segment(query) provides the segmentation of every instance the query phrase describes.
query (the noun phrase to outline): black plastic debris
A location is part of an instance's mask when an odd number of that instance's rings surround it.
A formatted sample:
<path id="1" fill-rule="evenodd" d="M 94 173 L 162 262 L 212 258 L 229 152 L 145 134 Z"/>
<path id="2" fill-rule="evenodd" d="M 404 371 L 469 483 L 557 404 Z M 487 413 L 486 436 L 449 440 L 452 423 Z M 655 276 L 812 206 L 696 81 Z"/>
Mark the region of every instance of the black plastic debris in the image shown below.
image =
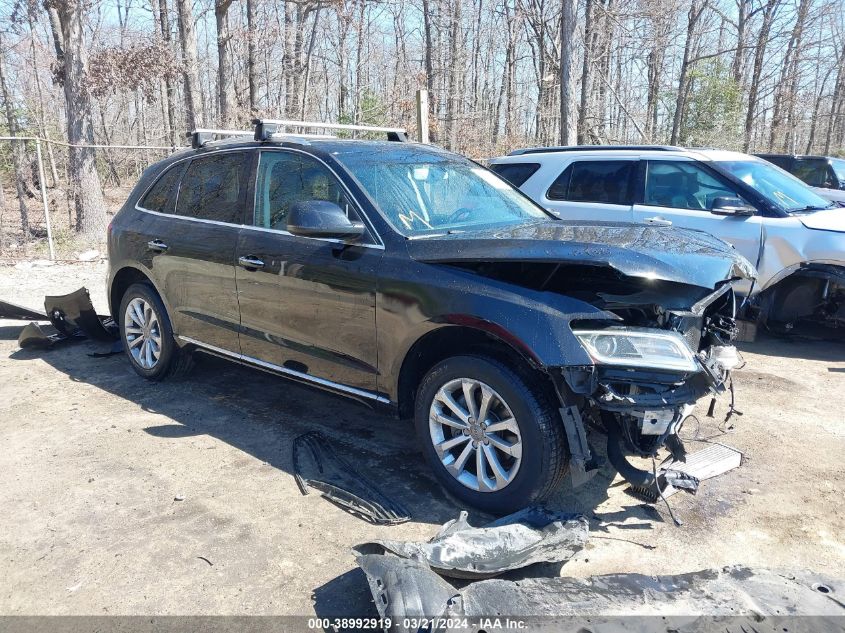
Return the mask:
<path id="1" fill-rule="evenodd" d="M 528 630 L 577 631 L 585 618 L 590 618 L 590 630 L 655 631 L 655 619 L 635 616 L 660 616 L 659 630 L 703 631 L 716 629 L 700 626 L 704 623 L 712 626 L 714 617 L 728 618 L 718 630 L 727 631 L 771 631 L 776 617 L 788 615 L 809 615 L 825 618 L 837 618 L 835 628 L 813 628 L 817 630 L 840 630 L 845 609 L 842 598 L 845 585 L 840 581 L 803 571 L 789 572 L 736 566 L 669 576 L 650 576 L 639 574 L 614 574 L 586 578 L 548 577 L 513 580 L 493 579 L 473 582 L 461 588 L 449 583 L 420 561 L 388 555 L 369 554 L 358 557 L 357 562 L 365 573 L 381 618 L 391 618 L 396 631 L 417 630 L 407 624 L 434 617 L 473 622 L 480 618 L 510 617 L 534 618 Z M 622 628 L 602 629 L 602 620 L 623 624 Z M 760 628 L 764 620 L 769 626 Z"/>
<path id="2" fill-rule="evenodd" d="M 102 317 L 97 315 L 90 298 L 88 289 L 83 287 L 67 295 L 45 297 L 45 311 L 52 325 L 62 334 L 69 337 L 79 330 L 94 340 L 109 342 L 118 338 L 118 327 L 110 317 Z"/>
<path id="3" fill-rule="evenodd" d="M 111 317 L 96 315 L 88 290 L 83 287 L 67 295 L 45 297 L 45 312 L 41 313 L 0 301 L 1 316 L 12 315 L 5 318 L 16 318 L 22 320 L 34 319 L 38 321 L 48 320 L 55 332 L 49 332 L 36 322 L 31 322 L 20 333 L 18 343 L 21 348 L 40 349 L 51 348 L 58 344 L 88 338 L 103 342 L 116 342 L 119 335 L 118 327 Z M 115 353 L 117 345 L 113 345 L 110 354 Z"/>
<path id="4" fill-rule="evenodd" d="M 410 521 L 410 514 L 402 505 L 388 497 L 340 456 L 321 432 L 312 431 L 293 439 L 293 461 L 295 478 L 298 486 L 303 495 L 309 494 L 309 486 L 320 491 L 323 497 L 356 516 L 377 525 L 394 525 Z"/>
<path id="5" fill-rule="evenodd" d="M 0 301 L 0 318 L 15 320 L 42 320 L 46 319 L 46 314 L 38 311 L 34 310 L 5 301 Z"/>
<path id="6" fill-rule="evenodd" d="M 85 335 L 80 332 L 75 333 L 71 336 L 67 336 L 55 330 L 52 326 L 47 326 L 52 332 L 45 331 L 44 327 L 35 322 L 29 322 L 23 329 L 19 335 L 18 340 L 18 345 L 23 349 L 48 349 L 54 347 L 55 345 L 85 339 Z"/>
<path id="7" fill-rule="evenodd" d="M 588 520 L 580 515 L 550 511 L 543 507 L 530 507 L 480 527 L 472 527 L 467 521 L 467 513 L 462 511 L 458 519 L 447 522 L 431 540 L 425 543 L 383 540 L 360 544 L 353 549 L 360 554 L 379 554 L 390 552 L 402 558 L 422 560 L 432 569 L 442 575 L 456 578 L 471 579 L 487 578 L 537 563 L 559 563 L 568 560 L 583 547 L 589 536 Z"/>

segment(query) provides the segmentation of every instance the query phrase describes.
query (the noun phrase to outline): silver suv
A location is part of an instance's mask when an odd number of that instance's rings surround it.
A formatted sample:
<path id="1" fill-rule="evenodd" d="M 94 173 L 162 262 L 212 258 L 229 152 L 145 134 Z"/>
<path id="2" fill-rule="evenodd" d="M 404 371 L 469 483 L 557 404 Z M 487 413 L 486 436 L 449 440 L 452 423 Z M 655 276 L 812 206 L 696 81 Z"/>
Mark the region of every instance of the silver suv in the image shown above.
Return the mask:
<path id="1" fill-rule="evenodd" d="M 708 149 L 689 149 L 667 146 L 581 146 L 521 149 L 491 161 L 491 169 L 516 186 L 542 206 L 566 219 L 672 225 L 703 231 L 729 242 L 758 268 L 759 276 L 754 283 L 746 282 L 736 289 L 749 297 L 762 323 L 788 329 L 802 322 L 820 322 L 830 326 L 845 326 L 845 209 L 822 198 L 800 180 L 764 160 L 746 154 Z"/>

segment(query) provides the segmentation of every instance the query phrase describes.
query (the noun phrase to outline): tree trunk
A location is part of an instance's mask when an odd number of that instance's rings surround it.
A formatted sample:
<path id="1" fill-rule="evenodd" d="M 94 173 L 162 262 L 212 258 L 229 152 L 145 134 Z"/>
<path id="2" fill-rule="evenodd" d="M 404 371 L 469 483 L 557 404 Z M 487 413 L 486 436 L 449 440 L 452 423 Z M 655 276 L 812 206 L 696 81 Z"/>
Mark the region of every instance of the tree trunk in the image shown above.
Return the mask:
<path id="1" fill-rule="evenodd" d="M 232 59 L 229 50 L 230 35 L 228 13 L 232 0 L 215 0 L 215 20 L 217 32 L 217 48 L 218 66 L 217 70 L 218 88 L 218 108 L 220 119 L 220 125 L 225 128 L 232 124 L 235 117 Z"/>
<path id="2" fill-rule="evenodd" d="M 26 204 L 27 195 L 24 180 L 25 171 L 24 166 L 25 162 L 23 141 L 11 141 L 12 158 L 15 171 L 15 183 L 19 206 L 21 224 L 24 240 L 28 240 L 29 226 L 28 212 Z M 4 101 L 7 127 L 11 136 L 19 136 L 19 130 L 10 91 L 7 84 L 5 70 L 6 61 L 5 56 L 5 44 L 2 38 L 2 32 L 0 32 L 0 93 Z"/>
<path id="3" fill-rule="evenodd" d="M 171 146 L 176 147 L 178 143 L 177 139 L 176 122 L 176 95 L 173 80 L 168 73 L 165 78 L 165 98 L 168 127 Z M 159 0 L 160 26 L 163 41 L 168 50 L 171 50 L 172 40 L 168 5 L 167 0 Z"/>
<path id="4" fill-rule="evenodd" d="M 258 111 L 258 81 L 257 66 L 256 37 L 256 25 L 257 21 L 256 14 L 255 0 L 246 0 L 247 28 L 247 36 L 248 42 L 247 53 L 247 69 L 249 89 L 249 108 L 251 115 L 255 115 Z"/>
<path id="5" fill-rule="evenodd" d="M 780 0 L 768 0 L 763 10 L 763 17 L 755 48 L 754 60 L 751 78 L 749 84 L 749 94 L 744 131 L 743 152 L 750 151 L 761 79 L 766 49 L 772 24 L 775 16 L 776 10 Z"/>
<path id="6" fill-rule="evenodd" d="M 585 144 L 587 141 L 587 111 L 589 100 L 589 95 L 591 91 L 592 59 L 593 54 L 592 47 L 593 39 L 592 35 L 593 23 L 593 5 L 595 0 L 586 0 L 585 7 L 583 58 L 581 80 L 581 89 L 577 129 L 577 140 L 578 144 Z"/>
<path id="7" fill-rule="evenodd" d="M 78 146 L 94 144 L 91 101 L 87 90 L 88 61 L 84 38 L 83 15 L 83 0 L 63 0 L 49 3 L 49 8 L 57 12 L 62 36 L 62 76 L 66 105 L 68 142 L 72 145 L 69 149 L 69 173 L 75 206 L 77 228 L 87 237 L 103 238 L 106 225 L 106 209 L 99 176 L 96 170 L 96 155 L 93 148 Z"/>
<path id="8" fill-rule="evenodd" d="M 675 145 L 679 142 L 681 127 L 686 107 L 687 85 L 689 72 L 691 63 L 692 49 L 696 26 L 706 6 L 706 0 L 701 5 L 697 5 L 697 0 L 693 0 L 688 15 L 686 38 L 676 98 L 676 102 L 671 135 L 670 144 Z"/>
<path id="9" fill-rule="evenodd" d="M 183 66 L 184 93 L 186 113 L 186 125 L 188 132 L 201 127 L 206 123 L 202 105 L 197 57 L 197 42 L 194 27 L 194 20 L 192 10 L 192 0 L 176 0 L 178 8 L 178 14 Z"/>
<path id="10" fill-rule="evenodd" d="M 791 151 L 790 147 L 794 132 L 794 103 L 797 95 L 799 75 L 798 66 L 800 62 L 803 32 L 809 8 L 809 0 L 800 0 L 795 23 L 793 27 L 783 64 L 781 78 L 776 95 L 769 145 L 770 150 L 774 148 L 777 139 L 777 135 L 782 125 L 785 111 L 787 122 L 782 148 L 784 152 Z"/>
<path id="11" fill-rule="evenodd" d="M 577 0 L 562 0 L 562 5 L 560 27 L 560 109 L 560 126 L 559 137 L 561 145 L 571 145 L 577 141 L 577 121 L 574 106 L 574 88 L 572 80 L 572 70 L 575 47 L 575 39 L 577 8 Z"/>
<path id="12" fill-rule="evenodd" d="M 461 101 L 462 83 L 460 51 L 461 47 L 461 5 L 463 0 L 454 0 L 451 12 L 450 45 L 449 53 L 451 64 L 448 81 L 447 110 L 446 118 L 448 133 L 449 149 L 454 151 L 457 147 L 458 131 L 458 114 Z"/>

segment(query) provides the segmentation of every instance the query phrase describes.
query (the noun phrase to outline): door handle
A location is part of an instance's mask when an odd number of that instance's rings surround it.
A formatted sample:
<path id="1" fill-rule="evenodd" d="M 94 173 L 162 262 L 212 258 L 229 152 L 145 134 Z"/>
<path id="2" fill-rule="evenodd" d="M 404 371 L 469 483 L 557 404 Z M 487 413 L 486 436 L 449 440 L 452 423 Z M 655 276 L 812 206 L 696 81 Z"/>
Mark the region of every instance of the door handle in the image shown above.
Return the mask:
<path id="1" fill-rule="evenodd" d="M 238 264 L 242 267 L 248 270 L 254 270 L 261 269 L 266 265 L 263 261 L 253 256 L 240 256 L 238 259 Z"/>
<path id="2" fill-rule="evenodd" d="M 659 216 L 655 216 L 650 218 L 646 218 L 645 221 L 650 224 L 661 226 L 672 226 L 672 221 L 666 219 Z"/>
<path id="3" fill-rule="evenodd" d="M 168 247 L 165 243 L 158 239 L 155 239 L 148 242 L 147 245 L 148 249 L 152 251 L 162 253 L 167 251 Z"/>

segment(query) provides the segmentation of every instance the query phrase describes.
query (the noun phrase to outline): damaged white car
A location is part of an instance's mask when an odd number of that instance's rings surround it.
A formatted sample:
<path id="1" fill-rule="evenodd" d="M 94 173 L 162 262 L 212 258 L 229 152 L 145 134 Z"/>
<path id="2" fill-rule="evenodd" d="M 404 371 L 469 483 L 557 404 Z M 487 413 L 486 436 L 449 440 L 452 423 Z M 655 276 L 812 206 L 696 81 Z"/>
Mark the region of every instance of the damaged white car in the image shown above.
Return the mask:
<path id="1" fill-rule="evenodd" d="M 492 161 L 491 169 L 514 184 L 541 205 L 564 219 L 630 221 L 661 225 L 672 225 L 703 231 L 727 241 L 758 268 L 758 280 L 737 285 L 737 292 L 751 297 L 749 308 L 762 324 L 785 331 L 805 322 L 833 327 L 845 327 L 845 209 L 819 196 L 805 183 L 764 160 L 741 153 L 706 149 L 695 150 L 666 146 L 524 148 Z"/>

